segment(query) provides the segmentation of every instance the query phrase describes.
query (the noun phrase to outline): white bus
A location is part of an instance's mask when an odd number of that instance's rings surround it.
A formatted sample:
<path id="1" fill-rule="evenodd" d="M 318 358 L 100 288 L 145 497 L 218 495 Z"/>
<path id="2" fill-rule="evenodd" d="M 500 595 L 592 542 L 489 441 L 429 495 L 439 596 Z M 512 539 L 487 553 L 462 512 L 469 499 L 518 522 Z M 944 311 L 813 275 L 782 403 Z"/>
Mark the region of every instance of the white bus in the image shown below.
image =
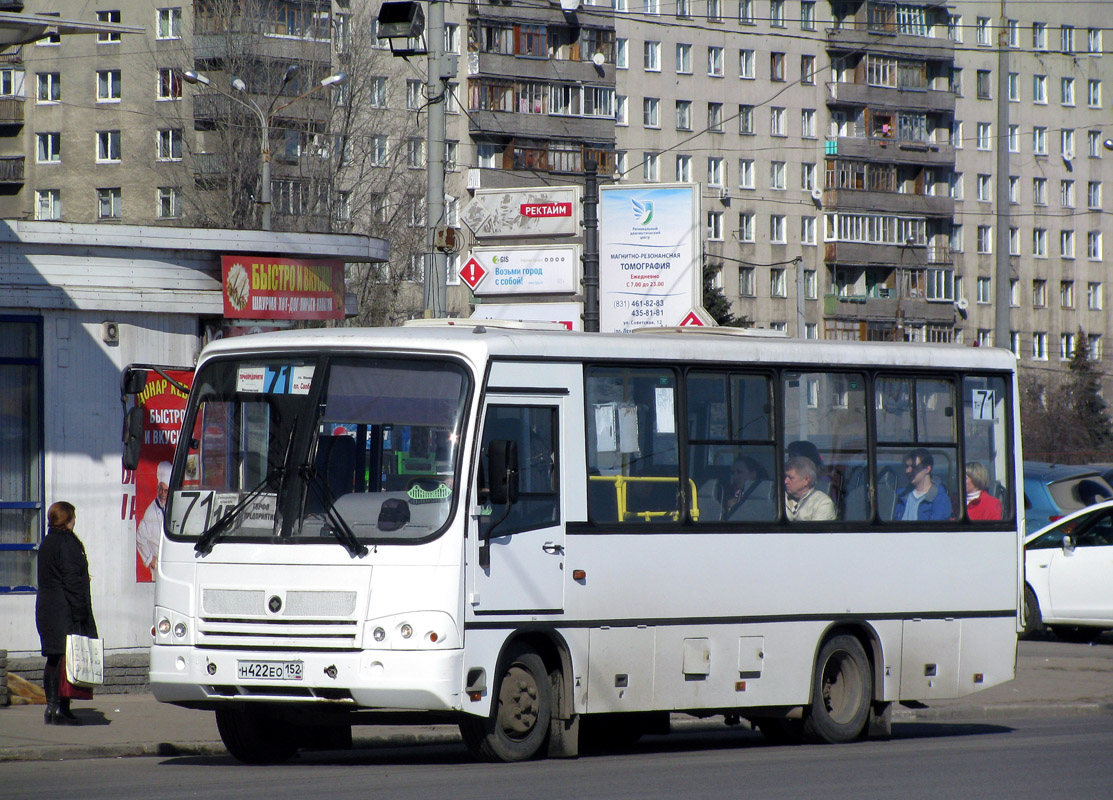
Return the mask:
<path id="1" fill-rule="evenodd" d="M 888 732 L 891 707 L 965 695 L 1013 678 L 1022 593 L 1020 465 L 1015 358 L 1006 351 L 983 348 L 762 338 L 735 331 L 580 334 L 488 321 L 443 322 L 389 329 L 332 329 L 264 334 L 216 342 L 200 358 L 176 455 L 158 566 L 150 681 L 158 700 L 216 712 L 220 733 L 231 754 L 245 762 L 281 761 L 303 748 L 344 746 L 355 723 L 456 722 L 474 755 L 504 761 L 577 753 L 581 735 L 627 737 L 667 729 L 670 712 L 748 720 L 771 738 L 839 742 Z M 994 519 L 971 519 L 966 508 L 968 463 L 977 462 Z M 802 487 L 826 496 L 819 519 L 789 519 Z"/>

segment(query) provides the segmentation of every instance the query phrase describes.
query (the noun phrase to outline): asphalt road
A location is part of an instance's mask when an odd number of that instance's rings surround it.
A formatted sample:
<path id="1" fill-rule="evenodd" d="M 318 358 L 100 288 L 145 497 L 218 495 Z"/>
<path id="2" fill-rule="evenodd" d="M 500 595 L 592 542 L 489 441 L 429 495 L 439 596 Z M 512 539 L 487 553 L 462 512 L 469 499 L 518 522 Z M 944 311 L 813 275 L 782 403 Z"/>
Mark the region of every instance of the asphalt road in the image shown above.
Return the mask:
<path id="1" fill-rule="evenodd" d="M 893 739 L 840 746 L 770 746 L 758 733 L 739 731 L 648 737 L 633 751 L 511 765 L 474 764 L 461 746 L 440 745 L 308 755 L 282 766 L 246 767 L 227 757 L 136 758 L 0 764 L 0 798 L 56 800 L 63 798 L 175 799 L 180 798 L 256 798 L 305 800 L 355 798 L 419 798 L 423 800 L 485 798 L 533 800 L 724 798 L 1035 798 L 1108 799 L 1113 793 L 1113 715 L 1097 715 L 973 723 L 922 722 L 893 724 Z"/>

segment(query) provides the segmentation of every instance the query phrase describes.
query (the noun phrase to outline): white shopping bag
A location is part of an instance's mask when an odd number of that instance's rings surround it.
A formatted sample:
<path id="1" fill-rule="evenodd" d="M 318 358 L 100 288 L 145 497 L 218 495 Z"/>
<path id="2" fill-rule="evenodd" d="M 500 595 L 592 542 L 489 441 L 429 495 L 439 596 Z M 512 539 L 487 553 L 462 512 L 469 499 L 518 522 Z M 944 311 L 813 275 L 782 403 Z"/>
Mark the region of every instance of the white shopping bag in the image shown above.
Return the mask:
<path id="1" fill-rule="evenodd" d="M 66 647 L 65 660 L 67 680 L 76 687 L 90 687 L 103 684 L 104 678 L 103 643 L 101 639 L 72 634 L 66 636 Z"/>

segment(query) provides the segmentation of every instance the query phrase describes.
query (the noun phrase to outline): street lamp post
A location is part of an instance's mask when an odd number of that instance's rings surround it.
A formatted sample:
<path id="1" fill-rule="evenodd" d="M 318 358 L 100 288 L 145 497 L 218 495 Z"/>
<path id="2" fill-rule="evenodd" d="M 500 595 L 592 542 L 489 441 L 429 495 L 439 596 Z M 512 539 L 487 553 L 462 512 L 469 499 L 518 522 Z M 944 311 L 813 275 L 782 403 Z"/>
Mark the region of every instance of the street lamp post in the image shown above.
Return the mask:
<path id="1" fill-rule="evenodd" d="M 248 95 L 246 83 L 236 76 L 231 79 L 230 86 L 246 96 L 241 97 L 212 85 L 211 79 L 202 73 L 192 70 L 183 72 L 183 80 L 193 85 L 202 85 L 223 96 L 251 110 L 255 115 L 260 127 L 260 203 L 263 208 L 261 226 L 263 230 L 271 231 L 272 199 L 271 172 L 270 128 L 276 114 L 295 103 L 322 89 L 343 84 L 348 76 L 343 72 L 330 75 L 306 91 L 275 107 L 281 93 L 274 95 L 265 111 Z M 282 81 L 283 87 L 297 75 L 299 68 L 295 63 L 287 68 Z"/>

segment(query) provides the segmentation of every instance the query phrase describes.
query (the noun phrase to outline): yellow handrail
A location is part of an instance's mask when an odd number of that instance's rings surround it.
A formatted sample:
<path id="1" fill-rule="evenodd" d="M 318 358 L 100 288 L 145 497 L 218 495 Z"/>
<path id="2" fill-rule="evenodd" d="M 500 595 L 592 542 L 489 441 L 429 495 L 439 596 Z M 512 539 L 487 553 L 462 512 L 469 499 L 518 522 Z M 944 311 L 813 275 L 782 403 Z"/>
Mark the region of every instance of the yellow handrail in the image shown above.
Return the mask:
<path id="1" fill-rule="evenodd" d="M 629 484 L 650 483 L 677 483 L 679 478 L 663 476 L 626 476 L 622 475 L 604 476 L 591 475 L 588 480 L 592 481 L 612 483 L 615 487 L 617 512 L 619 521 L 625 521 L 639 519 L 647 521 L 657 518 L 668 516 L 675 521 L 680 519 L 680 510 L 670 511 L 632 511 L 628 509 L 628 488 Z M 689 478 L 692 519 L 698 520 L 699 516 L 697 493 L 694 481 Z"/>

